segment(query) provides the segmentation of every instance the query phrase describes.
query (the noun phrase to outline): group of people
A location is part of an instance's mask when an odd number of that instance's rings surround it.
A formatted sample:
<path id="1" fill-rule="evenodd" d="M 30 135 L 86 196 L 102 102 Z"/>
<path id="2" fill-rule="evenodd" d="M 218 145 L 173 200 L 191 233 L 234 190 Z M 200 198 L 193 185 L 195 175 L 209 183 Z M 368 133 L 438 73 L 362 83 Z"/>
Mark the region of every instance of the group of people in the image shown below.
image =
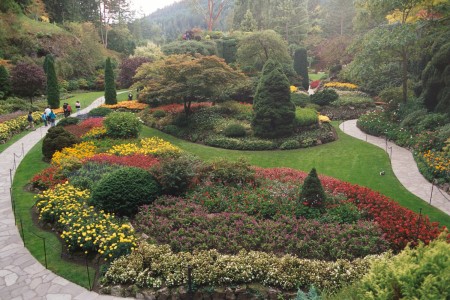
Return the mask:
<path id="1" fill-rule="evenodd" d="M 56 115 L 53 111 L 49 106 L 47 106 L 44 111 L 44 112 L 41 116 L 42 120 L 44 121 L 44 125 L 47 126 L 48 126 L 49 123 L 51 127 L 52 127 L 56 125 Z M 29 115 L 30 117 L 30 114 Z"/>
<path id="2" fill-rule="evenodd" d="M 47 106 L 44 111 L 44 112 L 41 116 L 45 126 L 48 126 L 49 123 L 51 127 L 52 127 L 56 125 L 56 115 L 53 111 L 49 106 Z M 67 117 L 71 115 L 72 109 L 70 105 L 71 104 L 65 103 L 63 105 L 64 116 Z M 32 111 L 29 111 L 29 113 L 27 119 L 30 125 L 30 129 L 34 129 L 34 122 L 32 114 Z M 75 106 L 78 113 L 81 109 L 81 105 L 79 101 L 76 101 Z"/>
<path id="3" fill-rule="evenodd" d="M 71 104 L 65 103 L 64 102 L 63 107 L 64 116 L 65 118 L 69 117 L 72 112 L 72 109 L 70 105 Z"/>

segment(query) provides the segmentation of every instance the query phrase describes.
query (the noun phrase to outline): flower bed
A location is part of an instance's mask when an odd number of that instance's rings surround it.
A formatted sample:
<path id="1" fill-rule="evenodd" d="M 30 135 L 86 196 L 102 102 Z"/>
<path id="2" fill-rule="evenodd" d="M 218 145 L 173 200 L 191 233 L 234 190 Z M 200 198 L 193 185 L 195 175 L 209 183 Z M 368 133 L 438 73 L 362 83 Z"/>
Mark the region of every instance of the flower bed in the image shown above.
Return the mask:
<path id="1" fill-rule="evenodd" d="M 356 85 L 351 83 L 335 82 L 329 82 L 324 85 L 325 88 L 334 88 L 342 90 L 355 90 L 359 87 Z"/>
<path id="2" fill-rule="evenodd" d="M 154 108 L 151 109 L 150 112 L 153 112 L 157 110 L 161 110 L 167 113 L 172 114 L 178 114 L 184 112 L 184 105 L 182 104 L 168 104 L 170 105 L 165 105 Z M 192 103 L 190 108 L 192 112 L 193 111 L 197 110 L 204 107 L 210 107 L 212 106 L 212 102 L 200 102 L 198 103 Z"/>
<path id="3" fill-rule="evenodd" d="M 0 124 L 0 143 L 4 143 L 8 140 L 15 134 L 19 133 L 26 129 L 29 125 L 29 123 L 27 119 L 27 115 L 23 115 L 13 119 L 5 121 L 1 123 Z M 34 123 L 39 124 L 42 122 L 41 115 L 41 113 L 37 112 L 33 112 L 32 114 L 34 122 Z"/>
<path id="4" fill-rule="evenodd" d="M 117 104 L 112 105 L 108 105 L 104 104 L 100 106 L 102 107 L 106 107 L 112 109 L 117 109 L 124 108 L 133 111 L 140 111 L 148 107 L 148 105 L 144 103 L 141 103 L 136 100 L 133 100 L 129 101 L 122 101 L 117 103 Z"/>
<path id="5" fill-rule="evenodd" d="M 139 154 L 135 154 L 124 156 L 120 156 L 104 153 L 100 153 L 102 154 L 97 154 L 84 160 L 83 163 L 92 162 L 103 163 L 117 165 L 136 167 L 144 169 L 149 169 L 159 163 L 158 159 L 149 155 Z"/>
<path id="6" fill-rule="evenodd" d="M 159 138 L 153 137 L 151 138 L 146 138 L 139 141 L 139 143 L 131 143 L 116 145 L 111 148 L 108 153 L 125 156 L 138 153 L 141 154 L 151 154 L 156 156 L 160 156 L 176 154 L 182 151 L 177 147 L 172 145 L 172 144 Z"/>

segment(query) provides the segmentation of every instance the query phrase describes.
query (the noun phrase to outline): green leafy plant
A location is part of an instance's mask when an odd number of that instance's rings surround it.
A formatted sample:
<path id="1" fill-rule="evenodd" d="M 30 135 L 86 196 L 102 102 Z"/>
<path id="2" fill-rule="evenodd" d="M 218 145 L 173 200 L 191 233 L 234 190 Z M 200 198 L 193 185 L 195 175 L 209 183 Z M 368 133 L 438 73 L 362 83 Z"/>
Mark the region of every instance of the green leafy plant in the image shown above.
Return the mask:
<path id="1" fill-rule="evenodd" d="M 106 117 L 104 121 L 104 125 L 106 129 L 106 134 L 111 137 L 118 138 L 133 138 L 137 137 L 142 126 L 142 124 L 138 118 L 132 113 L 128 112 L 113 112 Z"/>
<path id="2" fill-rule="evenodd" d="M 80 119 L 73 117 L 68 117 L 63 119 L 62 119 L 58 122 L 57 126 L 61 126 L 63 127 L 69 125 L 77 125 L 80 121 Z"/>
<path id="3" fill-rule="evenodd" d="M 50 160 L 55 152 L 61 150 L 66 147 L 69 147 L 80 142 L 81 142 L 77 137 L 67 131 L 62 127 L 55 126 L 49 129 L 43 141 L 42 148 L 42 152 L 45 160 Z"/>
<path id="4" fill-rule="evenodd" d="M 339 97 L 339 96 L 335 90 L 331 89 L 324 89 L 310 96 L 311 102 L 318 105 L 322 106 L 327 105 L 334 101 L 336 101 Z"/>
<path id="5" fill-rule="evenodd" d="M 108 115 L 114 111 L 110 108 L 104 107 L 98 107 L 96 108 L 95 108 L 90 111 L 89 111 L 88 115 L 92 117 L 104 117 Z"/>
<path id="6" fill-rule="evenodd" d="M 227 137 L 243 137 L 247 134 L 246 133 L 245 127 L 240 124 L 231 124 L 224 129 L 224 135 Z"/>
<path id="7" fill-rule="evenodd" d="M 326 195 L 324 191 L 323 187 L 319 179 L 315 168 L 313 168 L 308 175 L 303 184 L 301 193 L 300 198 L 300 202 L 307 206 L 314 208 L 324 208 L 326 200 Z"/>

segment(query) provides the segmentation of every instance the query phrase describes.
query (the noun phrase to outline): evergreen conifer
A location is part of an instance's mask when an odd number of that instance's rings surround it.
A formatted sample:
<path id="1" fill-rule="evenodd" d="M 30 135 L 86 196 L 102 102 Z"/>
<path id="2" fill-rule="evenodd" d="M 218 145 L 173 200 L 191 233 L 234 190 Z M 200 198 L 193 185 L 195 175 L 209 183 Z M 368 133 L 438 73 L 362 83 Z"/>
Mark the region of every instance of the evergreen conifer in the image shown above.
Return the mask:
<path id="1" fill-rule="evenodd" d="M 315 168 L 313 168 L 308 175 L 304 182 L 301 193 L 300 198 L 300 202 L 307 206 L 317 208 L 321 208 L 325 206 L 326 196 L 322 185 L 319 179 Z"/>
<path id="2" fill-rule="evenodd" d="M 4 98 L 5 99 L 10 94 L 11 90 L 11 83 L 8 71 L 5 66 L 1 65 L 0 66 L 0 99 Z"/>
<path id="3" fill-rule="evenodd" d="M 309 82 L 308 67 L 307 56 L 307 52 L 305 48 L 299 48 L 295 50 L 294 55 L 294 69 L 298 75 L 302 77 L 302 86 L 306 91 L 309 87 Z"/>
<path id="4" fill-rule="evenodd" d="M 60 100 L 59 87 L 57 78 L 54 65 L 54 60 L 51 56 L 51 55 L 47 55 L 46 58 L 50 56 L 51 58 L 48 59 L 46 67 L 47 68 L 46 72 L 47 78 L 47 89 L 46 87 L 47 95 L 47 100 L 48 104 L 52 109 L 56 109 L 59 108 L 60 104 Z M 45 66 L 44 69 L 45 71 Z"/>
<path id="5" fill-rule="evenodd" d="M 105 104 L 112 105 L 117 104 L 117 97 L 115 84 L 114 75 L 112 67 L 110 58 L 109 57 L 106 59 L 105 68 Z"/>
<path id="6" fill-rule="evenodd" d="M 272 60 L 268 60 L 263 69 L 262 75 L 255 94 L 253 107 L 255 113 L 252 122 L 252 127 L 255 135 L 264 138 L 274 138 L 286 136 L 293 134 L 295 114 L 295 106 L 290 100 L 290 84 L 286 76 L 282 71 L 280 64 Z"/>

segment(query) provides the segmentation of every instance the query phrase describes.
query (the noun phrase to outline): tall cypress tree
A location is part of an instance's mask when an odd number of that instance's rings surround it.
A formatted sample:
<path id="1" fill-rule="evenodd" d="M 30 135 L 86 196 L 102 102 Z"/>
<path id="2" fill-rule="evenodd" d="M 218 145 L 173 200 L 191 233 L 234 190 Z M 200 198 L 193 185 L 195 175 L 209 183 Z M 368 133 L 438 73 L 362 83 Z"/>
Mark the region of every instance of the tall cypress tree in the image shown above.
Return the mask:
<path id="1" fill-rule="evenodd" d="M 295 50 L 294 57 L 294 69 L 298 75 L 302 76 L 302 86 L 306 91 L 309 87 L 309 82 L 308 67 L 307 56 L 307 52 L 305 48 L 300 48 Z"/>
<path id="2" fill-rule="evenodd" d="M 112 105 L 117 104 L 117 97 L 115 84 L 114 75 L 112 67 L 110 58 L 109 57 L 106 59 L 105 68 L 105 104 Z"/>
<path id="3" fill-rule="evenodd" d="M 0 66 L 0 99 L 2 98 L 6 99 L 9 94 L 10 94 L 11 90 L 11 83 L 10 79 L 9 74 L 5 66 L 1 65 Z"/>
<path id="4" fill-rule="evenodd" d="M 280 64 L 269 59 L 266 63 L 263 69 L 262 75 L 255 94 L 253 107 L 255 113 L 252 122 L 252 127 L 255 135 L 264 138 L 274 138 L 286 136 L 293 134 L 295 114 L 295 106 L 290 100 L 290 84 L 288 79 L 282 71 Z"/>
<path id="5" fill-rule="evenodd" d="M 47 64 L 44 68 L 44 72 L 46 67 L 47 68 L 46 72 L 47 78 L 47 100 L 48 104 L 52 109 L 56 109 L 59 108 L 60 104 L 60 100 L 59 87 L 57 78 L 54 65 L 54 61 L 53 57 L 51 57 L 47 60 Z"/>

